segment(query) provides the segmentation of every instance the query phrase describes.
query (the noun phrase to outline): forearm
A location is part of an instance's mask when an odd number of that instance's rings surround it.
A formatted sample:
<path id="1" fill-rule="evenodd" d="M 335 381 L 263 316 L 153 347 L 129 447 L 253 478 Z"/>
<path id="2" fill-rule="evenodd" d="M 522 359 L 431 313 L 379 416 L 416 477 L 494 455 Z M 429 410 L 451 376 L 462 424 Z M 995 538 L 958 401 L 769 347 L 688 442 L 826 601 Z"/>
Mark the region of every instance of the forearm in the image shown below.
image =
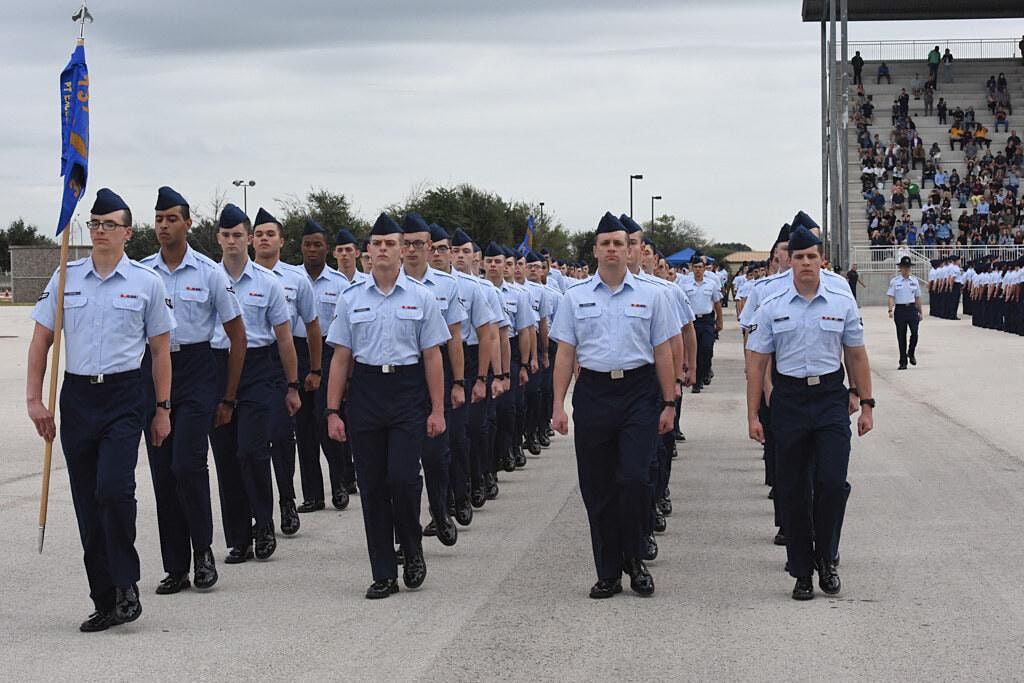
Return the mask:
<path id="1" fill-rule="evenodd" d="M 675 383 L 676 375 L 674 366 L 671 346 L 670 342 L 667 341 L 654 348 L 655 367 L 657 376 L 661 391 L 661 397 L 663 401 L 674 401 L 675 393 Z"/>
<path id="2" fill-rule="evenodd" d="M 682 378 L 683 374 L 683 367 L 685 364 L 686 358 L 683 346 L 682 335 L 676 335 L 669 340 L 672 357 L 672 366 L 676 378 Z"/>
<path id="3" fill-rule="evenodd" d="M 532 327 L 519 330 L 518 339 L 518 346 L 520 354 L 521 364 L 528 364 L 531 359 L 532 344 L 531 340 L 534 334 Z"/>
<path id="4" fill-rule="evenodd" d="M 282 366 L 286 379 L 289 384 L 297 382 L 297 357 L 293 341 L 287 324 L 284 324 L 282 333 L 275 328 L 278 344 L 278 351 Z"/>
<path id="5" fill-rule="evenodd" d="M 335 410 L 340 409 L 341 404 L 347 384 L 349 375 L 349 366 L 351 358 L 351 350 L 343 346 L 336 346 L 333 354 L 330 368 L 326 402 L 326 407 Z"/>
<path id="6" fill-rule="evenodd" d="M 170 333 L 165 333 L 149 340 L 152 363 L 152 376 L 156 401 L 160 402 L 170 400 L 171 392 L 172 370 L 169 347 Z"/>
<path id="7" fill-rule="evenodd" d="M 309 351 L 310 370 L 322 370 L 322 355 L 323 341 L 321 329 L 318 319 L 311 322 L 306 325 L 307 337 L 307 342 Z"/>
<path id="8" fill-rule="evenodd" d="M 492 350 L 494 342 L 494 326 L 490 324 L 486 324 L 477 328 L 478 342 L 478 359 L 476 375 L 486 375 L 491 362 Z"/>
<path id="9" fill-rule="evenodd" d="M 539 352 L 538 356 L 541 358 L 546 359 L 548 355 L 549 341 L 548 321 L 545 319 L 540 322 L 539 337 Z"/>
<path id="10" fill-rule="evenodd" d="M 439 347 L 433 347 L 423 352 L 426 379 L 431 405 L 431 413 L 441 415 L 444 411 L 444 390 L 443 365 Z"/>
<path id="11" fill-rule="evenodd" d="M 247 347 L 247 338 L 241 316 L 225 324 L 224 328 L 229 340 L 229 349 L 227 363 L 227 372 L 223 399 L 231 401 L 235 400 L 240 379 L 244 364 Z"/>
<path id="12" fill-rule="evenodd" d="M 553 373 L 553 399 L 555 408 L 564 408 L 564 403 L 568 389 L 576 365 L 576 347 L 565 343 L 559 342 Z"/>
<path id="13" fill-rule="evenodd" d="M 923 308 L 922 303 L 920 297 L 915 297 L 915 305 L 917 310 L 920 317 L 923 317 Z"/>
<path id="14" fill-rule="evenodd" d="M 697 343 L 694 324 L 691 322 L 683 328 L 682 335 L 682 342 L 684 346 L 687 366 L 692 369 L 696 369 Z"/>
<path id="15" fill-rule="evenodd" d="M 714 310 L 717 324 L 721 326 L 723 323 L 723 310 L 722 306 L 720 302 L 715 302 L 714 306 Z"/>
<path id="16" fill-rule="evenodd" d="M 47 364 L 47 355 L 53 342 L 53 333 L 37 323 L 30 345 L 27 363 L 26 386 L 26 401 L 42 400 L 42 386 Z"/>
<path id="17" fill-rule="evenodd" d="M 845 358 L 848 372 L 862 399 L 872 398 L 872 383 L 869 364 L 866 347 L 845 347 Z"/>
<path id="18" fill-rule="evenodd" d="M 888 305 L 887 306 L 887 307 L 890 313 L 894 310 L 895 302 L 894 297 L 892 296 L 887 296 Z"/>
<path id="19" fill-rule="evenodd" d="M 764 376 L 768 366 L 768 355 L 750 351 L 749 356 L 749 363 L 747 375 L 747 388 L 746 395 L 748 420 L 756 420 L 760 407 L 761 399 L 764 388 Z"/>
<path id="20" fill-rule="evenodd" d="M 447 352 L 452 370 L 452 375 L 455 380 L 465 379 L 464 364 L 464 351 L 462 343 L 461 330 L 461 324 L 457 323 L 448 327 L 452 337 L 447 344 Z"/>

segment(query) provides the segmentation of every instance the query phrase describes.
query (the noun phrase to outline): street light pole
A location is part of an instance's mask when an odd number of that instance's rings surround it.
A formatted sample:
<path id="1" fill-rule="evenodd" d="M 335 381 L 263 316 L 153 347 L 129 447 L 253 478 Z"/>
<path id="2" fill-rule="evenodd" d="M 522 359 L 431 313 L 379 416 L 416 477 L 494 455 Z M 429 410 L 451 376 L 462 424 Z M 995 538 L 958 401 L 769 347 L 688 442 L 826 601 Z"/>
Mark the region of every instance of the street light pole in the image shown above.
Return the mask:
<path id="1" fill-rule="evenodd" d="M 629 176 L 630 180 L 629 185 L 630 207 L 629 215 L 632 219 L 633 209 L 633 184 L 634 180 L 643 180 L 643 174 L 632 174 Z"/>
<path id="2" fill-rule="evenodd" d="M 540 221 L 538 222 L 543 222 L 544 210 L 545 202 L 541 201 L 543 202 L 539 202 L 539 215 Z"/>
<path id="3" fill-rule="evenodd" d="M 235 180 L 231 183 L 237 187 L 241 187 L 243 190 L 243 210 L 248 216 L 247 203 L 247 191 L 248 187 L 252 187 L 256 184 L 254 180 Z"/>
<path id="4" fill-rule="evenodd" d="M 651 230 L 653 231 L 655 224 L 655 200 L 663 200 L 661 195 L 651 196 Z"/>

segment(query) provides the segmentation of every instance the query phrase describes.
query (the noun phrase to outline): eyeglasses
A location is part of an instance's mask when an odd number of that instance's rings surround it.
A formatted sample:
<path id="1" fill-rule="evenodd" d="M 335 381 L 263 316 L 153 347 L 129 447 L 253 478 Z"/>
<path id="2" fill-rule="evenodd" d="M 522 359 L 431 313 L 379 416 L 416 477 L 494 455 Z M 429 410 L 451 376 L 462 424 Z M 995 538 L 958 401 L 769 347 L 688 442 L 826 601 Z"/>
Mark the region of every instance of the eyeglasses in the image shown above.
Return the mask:
<path id="1" fill-rule="evenodd" d="M 432 248 L 433 253 L 442 254 L 451 252 L 449 246 L 442 245 L 440 246 L 436 246 Z"/>
<path id="2" fill-rule="evenodd" d="M 95 231 L 101 229 L 107 232 L 113 231 L 117 228 L 127 228 L 132 226 L 115 223 L 112 221 L 107 221 L 90 220 L 86 224 L 90 231 Z"/>
<path id="3" fill-rule="evenodd" d="M 427 242 L 423 240 L 414 240 L 412 241 L 406 241 L 405 244 L 412 249 L 417 250 L 421 250 L 426 246 Z"/>

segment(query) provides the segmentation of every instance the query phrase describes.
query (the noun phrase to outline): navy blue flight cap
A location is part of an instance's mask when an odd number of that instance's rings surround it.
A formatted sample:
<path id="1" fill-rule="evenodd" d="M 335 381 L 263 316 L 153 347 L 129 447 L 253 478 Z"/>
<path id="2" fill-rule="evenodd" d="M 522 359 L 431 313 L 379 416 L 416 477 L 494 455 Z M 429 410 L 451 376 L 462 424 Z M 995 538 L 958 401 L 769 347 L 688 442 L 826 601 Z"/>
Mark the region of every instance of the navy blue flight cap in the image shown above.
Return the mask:
<path id="1" fill-rule="evenodd" d="M 482 250 L 479 244 L 474 241 L 472 244 L 474 251 L 474 253 L 482 253 Z"/>
<path id="2" fill-rule="evenodd" d="M 359 243 L 360 252 L 364 253 L 368 251 L 369 241 L 368 239 L 362 239 Z"/>
<path id="3" fill-rule="evenodd" d="M 271 214 L 263 208 L 261 206 L 258 211 L 253 225 L 261 225 L 271 223 L 281 226 L 281 223 Z"/>
<path id="4" fill-rule="evenodd" d="M 305 225 L 301 236 L 306 236 L 316 234 L 325 234 L 325 230 L 321 225 L 311 218 L 306 218 Z"/>
<path id="5" fill-rule="evenodd" d="M 801 224 L 792 230 L 789 241 L 789 251 L 793 252 L 813 247 L 822 245 L 822 240 L 812 233 L 807 226 Z"/>
<path id="6" fill-rule="evenodd" d="M 804 227 L 809 230 L 815 228 L 821 228 L 809 215 L 802 211 L 799 211 L 794 217 L 791 223 L 793 231 L 800 227 Z"/>
<path id="7" fill-rule="evenodd" d="M 181 206 L 188 209 L 189 205 L 183 196 L 169 186 L 163 186 L 158 189 L 158 195 L 155 207 L 155 210 L 162 211 L 170 209 L 177 206 Z"/>
<path id="8" fill-rule="evenodd" d="M 439 224 L 434 223 L 429 225 L 431 240 L 435 242 L 447 240 L 449 239 L 449 235 Z"/>
<path id="9" fill-rule="evenodd" d="M 484 257 L 504 257 L 505 255 L 504 248 L 492 241 L 487 245 L 487 247 L 483 252 Z"/>
<path id="10" fill-rule="evenodd" d="M 91 214 L 103 215 L 122 210 L 130 210 L 128 206 L 121 197 L 108 188 L 101 188 L 97 193 L 95 201 L 91 209 Z"/>
<path id="11" fill-rule="evenodd" d="M 543 262 L 543 258 L 535 252 L 530 249 L 526 254 L 525 258 L 527 263 Z"/>
<path id="12" fill-rule="evenodd" d="M 461 228 L 457 228 L 454 233 L 451 239 L 451 246 L 461 246 L 472 243 L 472 238 Z"/>
<path id="13" fill-rule="evenodd" d="M 912 267 L 912 262 L 910 256 L 903 256 L 898 263 L 899 267 Z"/>
<path id="14" fill-rule="evenodd" d="M 642 227 L 638 224 L 629 216 L 623 213 L 619 218 L 619 220 L 625 227 L 627 234 L 632 234 L 643 231 Z"/>
<path id="15" fill-rule="evenodd" d="M 791 235 L 792 229 L 789 223 L 785 223 L 780 229 L 778 236 L 775 243 L 788 242 Z"/>
<path id="16" fill-rule="evenodd" d="M 429 233 L 430 231 L 429 225 L 426 222 L 417 212 L 410 212 L 404 219 L 401 226 L 404 233 Z"/>
<path id="17" fill-rule="evenodd" d="M 335 240 L 335 246 L 351 244 L 356 245 L 356 240 L 349 230 L 343 228 L 338 231 Z"/>
<path id="18" fill-rule="evenodd" d="M 651 247 L 651 251 L 657 251 L 655 242 L 650 237 L 646 237 L 643 239 L 643 243 Z M 698 251 L 694 256 L 699 256 L 701 255 Z"/>
<path id="19" fill-rule="evenodd" d="M 596 232 L 596 234 L 611 233 L 621 231 L 626 231 L 626 228 L 619 219 L 614 216 L 609 212 L 606 212 L 599 222 Z"/>
<path id="20" fill-rule="evenodd" d="M 550 251 L 547 247 L 543 247 L 539 250 L 538 254 L 543 257 L 548 256 L 550 255 Z"/>
<path id="21" fill-rule="evenodd" d="M 385 213 L 381 213 L 377 219 L 370 234 L 373 235 L 389 235 L 397 233 L 402 233 L 403 229 L 389 216 Z"/>
<path id="22" fill-rule="evenodd" d="M 249 221 L 248 216 L 238 207 L 231 203 L 227 203 L 224 207 L 219 219 L 219 228 L 233 228 Z"/>

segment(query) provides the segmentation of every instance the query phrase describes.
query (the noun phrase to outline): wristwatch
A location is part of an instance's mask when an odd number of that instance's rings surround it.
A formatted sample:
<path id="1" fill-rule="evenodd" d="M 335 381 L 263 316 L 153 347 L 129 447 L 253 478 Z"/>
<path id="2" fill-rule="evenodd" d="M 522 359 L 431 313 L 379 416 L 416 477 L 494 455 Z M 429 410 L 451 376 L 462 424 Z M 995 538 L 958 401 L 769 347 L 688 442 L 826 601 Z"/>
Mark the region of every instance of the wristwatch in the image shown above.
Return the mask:
<path id="1" fill-rule="evenodd" d="M 664 408 L 675 408 L 675 401 L 673 400 L 663 400 L 661 404 L 663 409 Z"/>
<path id="2" fill-rule="evenodd" d="M 487 376 L 485 375 L 479 375 L 476 377 L 476 381 L 481 382 L 486 384 L 487 382 Z"/>
<path id="3" fill-rule="evenodd" d="M 465 380 L 463 379 L 453 379 L 451 384 L 456 385 L 465 388 Z"/>
<path id="4" fill-rule="evenodd" d="M 170 400 L 165 400 L 161 401 L 156 401 L 156 408 L 161 408 L 167 410 L 171 410 L 171 404 Z"/>
<path id="5" fill-rule="evenodd" d="M 866 399 L 860 399 L 860 406 L 867 406 L 873 409 L 876 407 L 876 400 L 872 398 Z"/>
<path id="6" fill-rule="evenodd" d="M 237 408 L 237 404 L 238 404 L 237 400 L 221 399 L 219 404 L 227 405 L 233 409 Z"/>
<path id="7" fill-rule="evenodd" d="M 497 379 L 502 380 L 510 379 L 510 373 L 503 373 L 499 375 L 495 375 L 496 380 Z"/>
<path id="8" fill-rule="evenodd" d="M 850 387 L 849 389 L 849 393 L 856 396 L 860 396 L 859 390 L 855 387 Z"/>
<path id="9" fill-rule="evenodd" d="M 322 370 L 320 369 L 311 369 L 308 373 L 318 376 L 322 376 Z"/>
<path id="10" fill-rule="evenodd" d="M 297 391 L 301 391 L 302 385 L 297 381 L 293 381 L 295 382 L 289 382 L 287 385 L 289 389 L 293 389 Z"/>
<path id="11" fill-rule="evenodd" d="M 332 415 L 338 415 L 340 418 L 340 410 L 331 408 L 326 408 L 324 412 L 324 417 L 326 417 Z"/>

